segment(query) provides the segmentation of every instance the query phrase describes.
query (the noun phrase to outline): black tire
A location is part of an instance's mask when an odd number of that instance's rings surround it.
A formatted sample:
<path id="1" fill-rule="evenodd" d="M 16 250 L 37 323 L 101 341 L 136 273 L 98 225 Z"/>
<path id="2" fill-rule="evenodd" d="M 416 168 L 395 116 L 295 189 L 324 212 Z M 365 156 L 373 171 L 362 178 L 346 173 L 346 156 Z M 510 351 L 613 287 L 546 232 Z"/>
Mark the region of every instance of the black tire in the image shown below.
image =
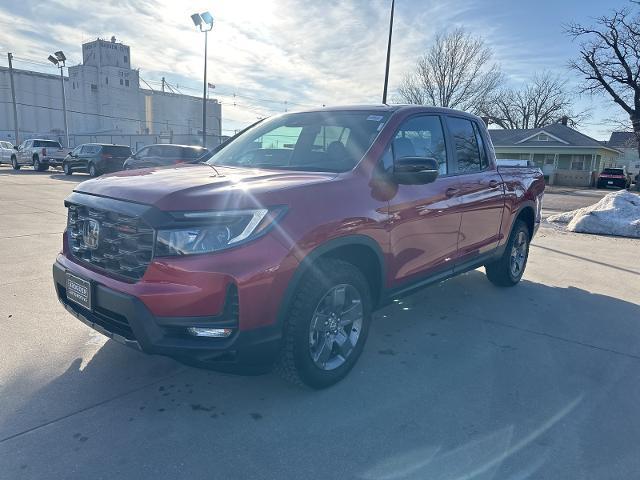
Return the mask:
<path id="1" fill-rule="evenodd" d="M 99 174 L 96 167 L 94 163 L 90 163 L 88 167 L 88 172 L 91 177 L 95 177 L 99 176 Z"/>
<path id="2" fill-rule="evenodd" d="M 33 165 L 34 171 L 42 172 L 47 170 L 49 169 L 49 165 L 45 163 L 45 164 L 41 163 L 38 156 L 34 154 L 33 161 Z"/>
<path id="3" fill-rule="evenodd" d="M 70 164 L 65 162 L 64 164 L 63 162 L 63 170 L 65 175 L 69 176 L 73 174 L 73 170 L 71 168 Z"/>
<path id="4" fill-rule="evenodd" d="M 497 261 L 485 265 L 485 269 L 487 277 L 494 285 L 504 287 L 510 287 L 516 285 L 521 279 L 525 270 L 528 257 L 531 235 L 527 224 L 521 220 L 517 220 L 512 231 L 503 254 Z M 518 254 L 521 240 L 525 240 L 523 258 Z M 514 260 L 514 252 L 519 260 L 522 260 L 520 267 L 516 269 L 513 264 Z M 513 249 L 516 245 L 516 250 Z"/>
<path id="5" fill-rule="evenodd" d="M 14 156 L 12 156 L 11 159 L 12 168 L 15 170 L 20 170 L 21 167 L 22 166 L 17 163 L 17 158 Z"/>
<path id="6" fill-rule="evenodd" d="M 319 261 L 304 275 L 293 296 L 288 312 L 284 332 L 283 346 L 276 364 L 276 369 L 282 377 L 293 383 L 317 389 L 327 388 L 344 378 L 357 362 L 365 344 L 371 319 L 372 301 L 369 284 L 360 270 L 350 263 L 336 259 L 325 259 Z M 315 312 L 328 291 L 340 285 L 347 285 L 354 288 L 360 296 L 362 308 L 362 323 L 359 335 L 352 349 L 342 364 L 333 370 L 323 370 L 313 361 L 310 343 L 311 326 Z"/>

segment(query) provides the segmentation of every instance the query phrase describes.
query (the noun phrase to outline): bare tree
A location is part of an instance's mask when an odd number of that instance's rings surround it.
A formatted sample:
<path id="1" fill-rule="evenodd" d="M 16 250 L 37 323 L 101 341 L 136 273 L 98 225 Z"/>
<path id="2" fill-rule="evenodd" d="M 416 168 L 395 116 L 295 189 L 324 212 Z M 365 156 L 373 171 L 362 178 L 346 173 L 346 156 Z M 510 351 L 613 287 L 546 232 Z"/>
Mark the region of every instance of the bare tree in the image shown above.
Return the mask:
<path id="1" fill-rule="evenodd" d="M 500 90 L 489 99 L 483 106 L 482 115 L 488 118 L 490 122 L 496 124 L 505 129 L 519 129 L 540 128 L 553 123 L 557 123 L 562 117 L 567 117 L 571 125 L 576 125 L 587 116 L 587 112 L 576 112 L 572 111 L 573 97 L 567 86 L 567 81 L 558 76 L 548 72 L 544 72 L 534 76 L 533 81 L 529 84 L 520 89 L 504 88 Z"/>
<path id="2" fill-rule="evenodd" d="M 579 58 L 569 65 L 584 76 L 585 82 L 583 87 L 584 91 L 592 93 L 604 93 L 612 98 L 614 102 L 620 106 L 628 116 L 637 139 L 640 139 L 640 16 L 633 10 L 627 8 L 613 11 L 612 15 L 599 17 L 593 26 L 585 26 L 578 24 L 572 24 L 567 27 L 567 33 L 574 38 L 582 40 Z M 640 154 L 640 142 L 638 142 L 638 149 Z"/>
<path id="3" fill-rule="evenodd" d="M 496 64 L 491 64 L 492 52 L 482 39 L 470 35 L 462 29 L 457 29 L 449 33 L 438 33 L 434 43 L 426 53 L 418 59 L 415 70 L 405 76 L 398 90 L 402 100 L 413 104 L 430 105 L 455 108 L 479 114 L 483 110 L 482 106 L 500 85 L 503 77 Z"/>

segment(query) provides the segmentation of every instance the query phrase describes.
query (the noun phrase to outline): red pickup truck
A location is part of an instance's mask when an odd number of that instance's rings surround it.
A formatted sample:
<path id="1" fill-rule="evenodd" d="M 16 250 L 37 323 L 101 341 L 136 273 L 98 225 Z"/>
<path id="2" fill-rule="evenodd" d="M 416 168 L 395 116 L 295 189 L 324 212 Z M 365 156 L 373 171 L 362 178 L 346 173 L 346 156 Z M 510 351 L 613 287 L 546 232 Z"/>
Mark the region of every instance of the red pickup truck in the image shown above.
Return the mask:
<path id="1" fill-rule="evenodd" d="M 450 109 L 387 105 L 332 108 L 277 116 L 253 126 L 203 163 L 117 173 L 81 183 L 67 199 L 68 221 L 61 251 L 52 269 L 59 301 L 78 319 L 115 340 L 147 353 L 167 355 L 186 362 L 220 368 L 228 366 L 265 367 L 275 364 L 286 378 L 315 388 L 324 388 L 346 376 L 363 350 L 373 311 L 395 298 L 442 279 L 483 266 L 490 281 L 502 287 L 519 283 L 526 265 L 530 241 L 539 224 L 544 184 L 540 170 L 526 167 L 498 168 L 489 135 L 481 118 Z"/>

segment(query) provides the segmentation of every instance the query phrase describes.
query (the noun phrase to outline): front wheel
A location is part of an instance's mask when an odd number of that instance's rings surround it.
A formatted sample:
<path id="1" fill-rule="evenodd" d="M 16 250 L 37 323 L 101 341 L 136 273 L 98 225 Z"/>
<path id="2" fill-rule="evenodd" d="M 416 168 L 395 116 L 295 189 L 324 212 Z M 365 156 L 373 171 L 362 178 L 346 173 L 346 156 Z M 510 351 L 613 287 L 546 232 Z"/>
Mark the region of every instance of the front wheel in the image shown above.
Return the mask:
<path id="1" fill-rule="evenodd" d="M 11 159 L 12 168 L 15 170 L 20 170 L 21 166 L 21 165 L 18 164 L 17 159 L 15 156 L 12 156 Z"/>
<path id="2" fill-rule="evenodd" d="M 497 261 L 485 265 L 486 274 L 489 280 L 494 284 L 498 286 L 514 286 L 520 281 L 524 273 L 528 259 L 530 236 L 529 229 L 525 222 L 518 219 L 512 231 L 503 254 Z"/>
<path id="3" fill-rule="evenodd" d="M 73 172 L 69 163 L 64 163 L 63 166 L 63 170 L 65 175 L 72 175 Z"/>
<path id="4" fill-rule="evenodd" d="M 88 170 L 90 176 L 92 177 L 96 177 L 98 176 L 98 172 L 96 167 L 95 164 L 91 163 Z"/>
<path id="5" fill-rule="evenodd" d="M 358 268 L 351 264 L 338 259 L 325 259 L 313 265 L 302 279 L 293 296 L 284 333 L 284 344 L 277 365 L 280 374 L 287 380 L 317 389 L 326 388 L 336 383 L 346 376 L 356 363 L 364 347 L 371 318 L 372 304 L 370 289 L 367 280 Z"/>

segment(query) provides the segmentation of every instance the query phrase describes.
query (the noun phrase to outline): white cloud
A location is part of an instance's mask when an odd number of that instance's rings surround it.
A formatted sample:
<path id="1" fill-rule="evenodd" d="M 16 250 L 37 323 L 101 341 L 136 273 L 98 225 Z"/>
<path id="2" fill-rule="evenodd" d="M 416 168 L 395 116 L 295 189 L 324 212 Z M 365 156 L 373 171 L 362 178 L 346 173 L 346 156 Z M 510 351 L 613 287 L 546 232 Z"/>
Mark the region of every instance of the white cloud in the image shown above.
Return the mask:
<path id="1" fill-rule="evenodd" d="M 210 10 L 215 16 L 215 26 L 209 37 L 209 81 L 218 86 L 212 94 L 222 100 L 225 128 L 237 128 L 254 120 L 256 116 L 309 105 L 379 102 L 382 89 L 390 0 L 337 0 L 323 1 L 285 0 L 236 0 L 232 1 L 118 0 L 106 2 L 102 0 L 17 0 L 7 4 L 0 4 L 0 51 L 13 51 L 17 58 L 45 59 L 52 50 L 63 49 L 72 62 L 80 62 L 80 43 L 99 37 L 108 38 L 113 35 L 130 46 L 133 65 L 140 69 L 142 79 L 158 82 L 163 75 L 171 83 L 180 85 L 185 93 L 200 95 L 202 86 L 203 35 L 194 28 L 189 17 L 192 12 Z M 561 48 L 549 48 L 543 39 L 536 39 L 546 54 L 540 55 L 530 39 L 519 38 L 503 28 L 508 19 L 500 9 L 490 9 L 471 0 L 436 0 L 430 1 L 406 0 L 397 2 L 394 31 L 390 85 L 393 90 L 438 30 L 460 26 L 484 37 L 496 53 L 496 58 L 515 82 L 527 79 L 532 70 L 551 65 L 551 69 L 562 70 L 566 61 Z M 23 68 L 47 69 L 46 65 L 19 64 Z"/>

